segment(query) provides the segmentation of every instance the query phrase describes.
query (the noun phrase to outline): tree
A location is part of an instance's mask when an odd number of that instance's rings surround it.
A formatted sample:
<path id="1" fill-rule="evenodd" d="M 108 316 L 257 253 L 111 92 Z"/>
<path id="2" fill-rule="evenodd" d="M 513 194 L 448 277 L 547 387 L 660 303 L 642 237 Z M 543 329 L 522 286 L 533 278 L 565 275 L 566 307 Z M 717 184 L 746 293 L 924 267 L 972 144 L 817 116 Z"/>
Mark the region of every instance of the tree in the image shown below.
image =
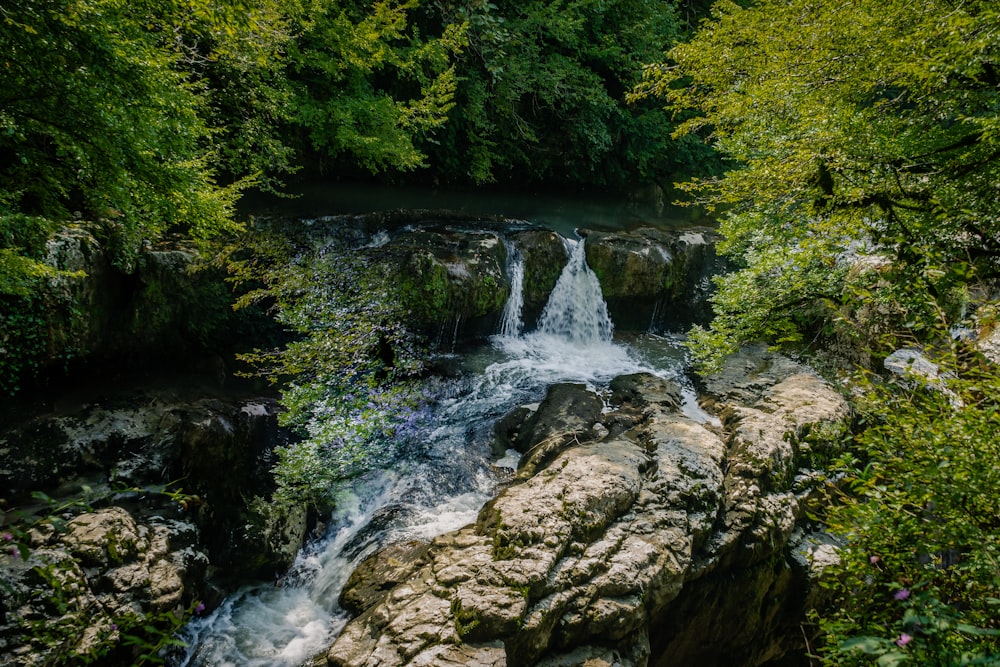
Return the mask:
<path id="1" fill-rule="evenodd" d="M 1000 273 L 1000 213 L 996 205 L 1000 175 L 1000 29 L 1000 13 L 993 2 L 931 0 L 762 0 L 746 7 L 722 0 L 692 40 L 671 50 L 669 62 L 649 68 L 641 93 L 663 96 L 674 111 L 692 113 L 678 132 L 706 131 L 731 165 L 723 177 L 686 183 L 696 200 L 719 211 L 726 250 L 738 267 L 717 280 L 716 317 L 709 329 L 696 329 L 691 336 L 703 361 L 709 362 L 746 341 L 762 339 L 800 346 L 808 336 L 834 327 L 867 335 L 858 342 L 878 355 L 902 343 L 925 343 L 942 373 L 933 384 L 910 378 L 904 387 L 875 380 L 855 385 L 860 428 L 835 470 L 836 505 L 822 508 L 824 520 L 844 541 L 841 564 L 832 570 L 833 608 L 818 611 L 825 636 L 824 664 L 997 664 L 996 588 L 999 541 L 992 466 L 982 464 L 996 454 L 998 371 L 949 335 L 977 282 L 994 282 Z M 980 321 L 996 322 L 983 303 Z"/>
<path id="2" fill-rule="evenodd" d="M 658 59 L 679 36 L 679 23 L 672 4 L 647 0 L 617 0 L 597 3 L 592 0 L 464 1 L 439 0 L 432 5 L 444 23 L 468 23 L 469 47 L 462 53 L 458 68 L 457 103 L 438 142 L 427 146 L 436 174 L 444 180 L 480 183 L 495 181 L 609 185 L 620 186 L 632 179 L 654 181 L 677 169 L 678 156 L 684 154 L 668 136 L 673 127 L 667 114 L 651 102 L 628 106 L 624 96 L 640 79 L 643 64 Z"/>
<path id="3" fill-rule="evenodd" d="M 994 3 L 976 0 L 957 5 L 943 0 L 858 0 L 848 3 L 764 0 L 747 8 L 722 0 L 692 40 L 670 50 L 670 63 L 649 67 L 641 93 L 663 96 L 672 110 L 697 113 L 682 124 L 678 134 L 707 130 L 732 167 L 723 177 L 690 182 L 685 186 L 702 203 L 722 211 L 723 248 L 741 268 L 719 279 L 715 321 L 710 330 L 693 333 L 705 359 L 749 339 L 801 342 L 804 333 L 848 311 L 858 298 L 893 300 L 893 320 L 885 330 L 918 337 L 934 334 L 941 310 L 957 318 L 964 288 L 974 279 L 992 279 L 1000 269 L 1000 213 L 996 206 L 1000 176 L 1000 100 L 998 11 Z M 848 288 L 849 277 L 862 276 L 855 292 Z M 866 261 L 875 271 L 857 271 Z"/>
<path id="4" fill-rule="evenodd" d="M 238 188 L 220 187 L 216 180 L 220 161 L 213 148 L 214 128 L 208 121 L 208 94 L 190 65 L 201 59 L 209 61 L 227 53 L 223 38 L 213 50 L 191 46 L 202 34 L 235 34 L 240 24 L 224 22 L 206 3 L 126 3 L 113 0 L 30 0 L 3 7 L 0 47 L 6 56 L 0 75 L 0 228 L 4 229 L 5 261 L 0 287 L 11 286 L 14 275 L 37 259 L 25 238 L 49 224 L 69 219 L 71 211 L 100 221 L 108 246 L 118 250 L 115 258 L 123 267 L 131 266 L 140 238 L 154 237 L 171 227 L 204 237 L 233 228 L 232 207 Z M 9 261 L 15 254 L 23 258 L 19 264 Z"/>
<path id="5" fill-rule="evenodd" d="M 387 169 L 410 170 L 424 165 L 424 155 L 416 146 L 444 122 L 453 104 L 455 81 L 452 57 L 464 45 L 464 27 L 460 24 L 445 25 L 436 36 L 422 34 L 409 18 L 418 5 L 417 0 L 336 1 L 316 2 L 308 27 L 290 50 L 291 75 L 295 93 L 295 124 L 306 132 L 310 148 L 327 159 L 345 159 L 375 173 Z"/>

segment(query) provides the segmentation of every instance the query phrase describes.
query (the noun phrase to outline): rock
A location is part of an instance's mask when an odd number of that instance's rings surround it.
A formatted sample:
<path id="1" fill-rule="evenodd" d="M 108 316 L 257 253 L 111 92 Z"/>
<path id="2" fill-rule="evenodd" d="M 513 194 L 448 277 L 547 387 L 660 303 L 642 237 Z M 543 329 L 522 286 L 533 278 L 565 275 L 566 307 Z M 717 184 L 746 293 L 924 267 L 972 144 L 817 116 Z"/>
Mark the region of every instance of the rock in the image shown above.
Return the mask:
<path id="1" fill-rule="evenodd" d="M 207 556 L 196 548 L 198 530 L 192 523 L 159 518 L 139 519 L 120 506 L 112 506 L 74 516 L 66 525 L 65 532 L 51 531 L 44 539 L 33 544 L 27 561 L 5 557 L 0 562 L 0 575 L 6 588 L 0 607 L 0 645 L 25 648 L 11 653 L 4 665 L 47 665 L 57 649 L 62 655 L 59 665 L 68 658 L 81 657 L 113 638 L 119 627 L 124 631 L 134 626 L 161 623 L 156 619 L 160 614 L 179 613 L 198 598 L 208 563 Z M 39 632 L 39 623 L 45 623 L 45 632 Z"/>
<path id="2" fill-rule="evenodd" d="M 641 412 L 647 409 L 670 410 L 679 410 L 683 401 L 679 388 L 673 383 L 648 373 L 638 373 L 617 377 L 611 382 L 609 387 L 612 393 L 611 401 L 621 408 L 631 407 Z"/>
<path id="3" fill-rule="evenodd" d="M 982 329 L 975 343 L 975 347 L 994 365 L 1000 365 L 1000 327 L 990 327 Z"/>
<path id="4" fill-rule="evenodd" d="M 426 563 L 429 545 L 422 542 L 412 541 L 407 543 L 393 544 L 378 552 L 376 556 L 367 559 L 352 572 L 339 597 L 339 605 L 353 615 L 358 615 L 381 600 L 392 587 L 407 580 L 422 566 Z"/>
<path id="5" fill-rule="evenodd" d="M 709 227 L 692 227 L 687 229 L 667 230 L 648 228 L 615 232 L 599 232 L 585 229 L 587 262 L 600 280 L 603 293 L 618 330 L 646 330 L 652 325 L 661 328 L 678 328 L 691 323 L 704 321 L 711 314 L 707 301 L 711 286 L 710 276 L 718 274 L 722 266 L 715 253 L 716 232 Z"/>
<path id="6" fill-rule="evenodd" d="M 398 288 L 402 299 L 408 304 L 416 319 L 412 324 L 423 331 L 437 335 L 440 343 L 451 344 L 457 335 L 478 336 L 492 333 L 509 295 L 509 287 L 505 271 L 506 252 L 500 237 L 495 233 L 469 232 L 448 228 L 426 228 L 399 234 L 383 245 L 362 250 L 369 254 L 391 260 L 396 272 L 390 279 Z"/>
<path id="7" fill-rule="evenodd" d="M 680 414 L 676 389 L 656 376 L 640 375 L 616 379 L 612 396 L 621 410 L 602 415 L 605 424 L 632 422 L 629 430 L 607 428 L 604 436 L 557 452 L 548 465 L 505 489 L 482 509 L 475 525 L 435 538 L 423 563 L 404 581 L 388 580 L 385 597 L 350 622 L 326 655 L 329 665 L 380 665 L 433 664 L 445 655 L 456 664 L 561 665 L 760 665 L 802 648 L 799 627 L 811 575 L 801 563 L 805 553 L 826 554 L 821 537 L 791 540 L 810 475 L 794 474 L 821 440 L 832 436 L 831 450 L 848 415 L 846 403 L 811 370 L 779 356 L 749 352 L 733 359 L 726 379 L 704 378 L 702 383 L 713 386 L 715 406 L 724 416 L 722 432 Z"/>
<path id="8" fill-rule="evenodd" d="M 37 416 L 24 424 L 0 433 L 0 487 L 8 490 L 10 501 L 25 503 L 31 491 L 43 491 L 55 497 L 84 495 L 106 501 L 124 489 L 131 502 L 162 510 L 166 516 L 188 516 L 204 530 L 203 547 L 211 554 L 213 563 L 233 573 L 270 576 L 275 569 L 285 569 L 293 560 L 306 534 L 305 510 L 296 510 L 287 516 L 259 516 L 250 504 L 254 497 L 268 498 L 274 484 L 269 471 L 274 462 L 273 448 L 289 441 L 290 433 L 277 425 L 278 403 L 272 398 L 230 399 L 209 398 L 179 401 L 167 393 L 138 393 L 127 398 L 111 398 L 67 412 Z"/>
<path id="9" fill-rule="evenodd" d="M 549 387 L 545 397 L 536 410 L 529 414 L 522 425 L 517 430 L 518 436 L 511 444 L 513 448 L 523 453 L 518 465 L 518 475 L 523 478 L 530 477 L 543 467 L 565 447 L 595 439 L 600 435 L 600 431 L 594 431 L 594 425 L 600 422 L 603 403 L 596 394 L 580 384 L 557 384 Z"/>
<path id="10" fill-rule="evenodd" d="M 112 252 L 102 245 L 100 231 L 94 223 L 78 223 L 63 228 L 47 241 L 44 263 L 61 272 L 43 281 L 30 300 L 13 298 L 8 305 L 19 316 L 0 320 L 0 349 L 18 361 L 0 381 L 11 384 L 2 389 L 13 394 L 26 389 L 39 389 L 76 372 L 84 372 L 91 378 L 99 373 L 120 374 L 125 365 L 168 360 L 172 368 L 205 355 L 211 348 L 227 349 L 233 327 L 240 317 L 231 308 L 233 297 L 221 271 L 200 266 L 197 250 L 180 245 L 142 246 L 127 265 L 112 265 Z"/>

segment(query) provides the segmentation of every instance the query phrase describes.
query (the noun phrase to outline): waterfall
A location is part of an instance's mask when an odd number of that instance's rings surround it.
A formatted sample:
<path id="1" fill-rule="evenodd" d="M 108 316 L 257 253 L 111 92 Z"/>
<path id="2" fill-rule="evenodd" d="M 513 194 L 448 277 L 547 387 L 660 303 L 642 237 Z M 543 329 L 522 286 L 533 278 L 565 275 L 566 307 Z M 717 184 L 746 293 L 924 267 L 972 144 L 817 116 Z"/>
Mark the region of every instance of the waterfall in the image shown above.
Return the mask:
<path id="1" fill-rule="evenodd" d="M 475 521 L 481 506 L 493 497 L 501 484 L 495 466 L 517 468 L 517 452 L 509 452 L 505 460 L 495 461 L 491 452 L 494 423 L 515 406 L 540 401 L 550 383 L 573 382 L 604 388 L 617 375 L 648 371 L 683 382 L 684 353 L 679 346 L 664 338 L 647 337 L 643 343 L 654 347 L 641 350 L 612 341 L 613 328 L 597 277 L 586 264 L 584 241 L 567 241 L 571 254 L 545 307 L 537 331 L 522 333 L 524 261 L 520 253 L 511 253 L 511 294 L 500 331 L 488 344 L 463 356 L 464 376 L 443 382 L 428 423 L 400 448 L 407 453 L 392 464 L 361 477 L 342 492 L 324 538 L 303 550 L 281 589 L 270 583 L 246 587 L 232 595 L 214 612 L 189 624 L 180 637 L 189 647 L 171 663 L 183 667 L 213 667 L 217 665 L 298 667 L 329 645 L 347 623 L 347 614 L 337 606 L 337 596 L 352 570 L 364 558 L 386 544 L 413 539 L 427 540 Z M 684 389 L 694 405 L 693 389 Z"/>
<path id="2" fill-rule="evenodd" d="M 524 302 L 524 280 L 525 264 L 524 257 L 516 247 L 511 245 L 508 249 L 508 261 L 507 268 L 510 285 L 510 296 L 503 311 L 499 328 L 499 336 L 506 338 L 518 337 L 521 333 L 523 328 L 522 314 Z"/>
<path id="3" fill-rule="evenodd" d="M 581 344 L 607 343 L 612 340 L 613 326 L 598 278 L 586 263 L 585 241 L 569 241 L 571 252 L 569 261 L 560 275 L 540 318 L 538 328 L 540 332 Z"/>

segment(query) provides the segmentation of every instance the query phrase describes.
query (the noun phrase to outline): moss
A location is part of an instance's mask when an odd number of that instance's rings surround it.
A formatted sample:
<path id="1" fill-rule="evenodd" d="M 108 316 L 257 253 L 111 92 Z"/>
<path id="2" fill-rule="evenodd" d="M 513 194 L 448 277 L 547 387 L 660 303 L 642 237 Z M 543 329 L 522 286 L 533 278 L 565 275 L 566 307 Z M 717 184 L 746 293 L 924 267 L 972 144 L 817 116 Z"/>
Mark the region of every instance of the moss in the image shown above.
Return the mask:
<path id="1" fill-rule="evenodd" d="M 481 621 L 477 614 L 473 611 L 467 610 L 462 607 L 461 601 L 456 598 L 452 601 L 451 608 L 451 612 L 454 618 L 457 634 L 463 639 L 467 637 L 480 625 Z"/>

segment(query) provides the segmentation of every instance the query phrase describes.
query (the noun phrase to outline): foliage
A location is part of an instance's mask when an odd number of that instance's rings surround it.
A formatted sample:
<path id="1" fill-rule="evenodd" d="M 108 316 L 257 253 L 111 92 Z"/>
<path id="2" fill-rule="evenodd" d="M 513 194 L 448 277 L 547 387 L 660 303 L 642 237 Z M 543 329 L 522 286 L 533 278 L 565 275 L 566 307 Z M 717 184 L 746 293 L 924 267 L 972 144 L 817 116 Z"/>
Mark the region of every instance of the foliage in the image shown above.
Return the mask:
<path id="1" fill-rule="evenodd" d="M 1000 236 L 996 184 L 1000 179 L 1000 120 L 995 112 L 1000 96 L 996 66 L 1000 53 L 1000 33 L 993 29 L 1000 17 L 994 3 L 976 0 L 955 5 L 944 0 L 860 0 L 850 3 L 766 0 L 744 7 L 722 0 L 691 41 L 670 50 L 671 63 L 649 67 L 642 92 L 663 97 L 675 112 L 697 114 L 684 120 L 678 134 L 705 130 L 732 166 L 723 177 L 691 181 L 685 185 L 698 201 L 723 213 L 724 249 L 738 262 L 737 272 L 721 279 L 715 305 L 720 316 L 709 332 L 695 332 L 703 357 L 764 335 L 798 341 L 804 328 L 820 326 L 831 305 L 852 299 L 839 277 L 825 274 L 823 264 L 843 276 L 850 265 L 880 257 L 905 276 L 921 276 L 905 286 L 905 305 L 934 302 L 934 310 L 956 310 L 950 299 L 971 276 L 996 276 Z"/>
<path id="2" fill-rule="evenodd" d="M 416 0 L 376 0 L 372 2 L 344 0 L 315 3 L 308 27 L 290 49 L 289 58 L 294 91 L 294 122 L 306 131 L 312 148 L 330 159 L 346 155 L 371 172 L 388 169 L 408 170 L 423 165 L 424 156 L 416 147 L 417 140 L 427 137 L 444 122 L 452 105 L 456 78 L 451 60 L 464 43 L 464 26 L 456 23 L 445 26 L 437 37 L 421 33 L 409 18 L 418 4 Z"/>
<path id="3" fill-rule="evenodd" d="M 80 211 L 102 221 L 108 246 L 118 248 L 115 258 L 125 268 L 133 263 L 139 240 L 176 226 L 202 237 L 233 228 L 231 212 L 237 189 L 219 187 L 215 181 L 216 162 L 210 145 L 212 129 L 205 121 L 205 94 L 184 64 L 188 55 L 178 34 L 201 19 L 217 25 L 206 3 L 126 3 L 113 0 L 30 0 L 3 8 L 0 47 L 9 56 L 0 72 L 0 114 L 0 216 L 27 214 L 54 220 L 65 219 L 70 211 Z"/>
<path id="4" fill-rule="evenodd" d="M 853 453 L 842 460 L 833 475 L 843 476 L 848 493 L 843 502 L 832 506 L 825 517 L 832 529 L 846 537 L 847 545 L 831 580 L 838 606 L 820 619 L 826 638 L 825 664 L 870 664 L 875 655 L 879 664 L 944 665 L 1000 664 L 1000 601 L 995 593 L 1000 589 L 1000 505 L 994 492 L 1000 476 L 993 462 L 1000 454 L 1000 371 L 970 366 L 953 359 L 936 359 L 949 372 L 943 385 L 927 385 L 914 377 L 908 386 L 870 384 L 860 406 L 867 428 L 859 434 Z"/>
<path id="5" fill-rule="evenodd" d="M 622 185 L 634 177 L 653 182 L 678 168 L 677 157 L 683 152 L 668 137 L 673 126 L 665 112 L 649 102 L 628 107 L 624 94 L 639 81 L 643 64 L 657 59 L 678 37 L 678 19 L 671 4 L 646 0 L 615 0 L 607 3 L 588 0 L 535 0 L 528 2 L 468 0 L 463 2 L 441 0 L 432 5 L 445 23 L 467 23 L 469 44 L 459 60 L 457 103 L 441 136 L 427 148 L 438 177 L 453 181 L 481 183 L 497 180 L 519 182 L 545 180 L 568 184 Z"/>
<path id="6" fill-rule="evenodd" d="M 423 341 L 406 326 L 413 304 L 383 279 L 392 270 L 374 258 L 339 247 L 297 248 L 282 234 L 263 234 L 246 241 L 248 256 L 231 261 L 235 282 L 259 284 L 240 300 L 238 307 L 254 303 L 272 303 L 276 316 L 297 338 L 281 349 L 248 354 L 244 357 L 274 382 L 283 381 L 282 402 L 287 410 L 281 417 L 284 423 L 297 429 L 305 439 L 280 450 L 275 472 L 278 488 L 273 502 L 281 506 L 306 501 L 325 507 L 330 502 L 335 483 L 389 461 L 408 433 L 423 417 L 426 400 L 419 380 L 425 369 L 426 350 Z"/>

